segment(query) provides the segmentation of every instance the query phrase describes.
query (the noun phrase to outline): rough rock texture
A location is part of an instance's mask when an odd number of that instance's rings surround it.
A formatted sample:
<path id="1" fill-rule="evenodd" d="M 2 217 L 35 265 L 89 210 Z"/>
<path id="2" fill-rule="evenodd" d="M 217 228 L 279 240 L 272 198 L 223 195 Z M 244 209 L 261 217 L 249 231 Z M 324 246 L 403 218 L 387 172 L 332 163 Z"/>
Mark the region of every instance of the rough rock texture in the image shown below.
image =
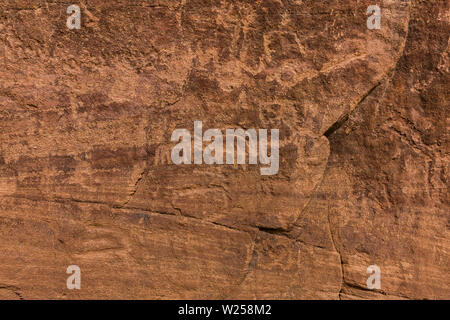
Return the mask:
<path id="1" fill-rule="evenodd" d="M 242 0 L 238 1 L 170 0 L 78 1 L 83 13 L 81 30 L 67 30 L 67 1 L 2 0 L 0 8 L 0 299 L 149 298 L 155 299 L 196 298 L 348 299 L 373 298 L 450 299 L 450 251 L 448 177 L 449 153 L 448 125 L 449 67 L 449 2 L 444 0 L 379 0 L 382 11 L 382 30 L 367 30 L 366 11 L 372 0 Z M 262 176 L 256 165 L 173 165 L 170 160 L 171 134 L 177 127 L 192 130 L 194 120 L 202 120 L 204 128 L 280 128 L 280 171 L 275 176 Z M 82 269 L 82 290 L 66 289 L 66 267 L 77 264 Z M 381 267 L 381 290 L 366 289 L 366 268 L 373 263 Z"/>

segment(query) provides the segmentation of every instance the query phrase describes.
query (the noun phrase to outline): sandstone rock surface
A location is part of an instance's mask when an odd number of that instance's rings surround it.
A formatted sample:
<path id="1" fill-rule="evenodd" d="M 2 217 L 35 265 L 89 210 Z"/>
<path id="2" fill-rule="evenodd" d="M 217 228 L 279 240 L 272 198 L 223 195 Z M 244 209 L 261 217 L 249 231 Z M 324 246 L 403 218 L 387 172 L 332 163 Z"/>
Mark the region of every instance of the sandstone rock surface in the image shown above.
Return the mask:
<path id="1" fill-rule="evenodd" d="M 81 0 L 82 24 L 80 31 L 66 28 L 68 2 L 5 0 L 0 4 L 0 287 L 0 299 L 230 299 L 450 299 L 450 245 L 448 180 L 449 32 L 450 14 L 447 0 L 381 0 L 382 29 L 370 30 L 366 27 L 368 0 L 269 0 L 213 1 L 199 0 L 121 1 Z M 274 176 L 262 176 L 257 165 L 173 165 L 170 158 L 172 132 L 180 127 L 192 130 L 195 120 L 202 120 L 204 128 L 278 128 L 280 132 L 280 171 Z M 82 290 L 66 289 L 66 267 L 77 264 L 82 269 Z M 382 269 L 381 290 L 368 290 L 366 267 L 376 264 Z"/>

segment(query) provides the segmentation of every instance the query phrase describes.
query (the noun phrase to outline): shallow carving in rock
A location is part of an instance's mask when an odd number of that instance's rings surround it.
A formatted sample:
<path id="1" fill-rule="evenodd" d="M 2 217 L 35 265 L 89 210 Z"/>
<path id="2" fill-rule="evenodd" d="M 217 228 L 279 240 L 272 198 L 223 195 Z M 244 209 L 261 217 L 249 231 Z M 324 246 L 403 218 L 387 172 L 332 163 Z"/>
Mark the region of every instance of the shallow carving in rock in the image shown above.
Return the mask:
<path id="1" fill-rule="evenodd" d="M 7 0 L 0 4 L 0 243 L 0 298 L 267 298 L 324 298 L 449 298 L 449 254 L 447 178 L 449 148 L 446 119 L 448 100 L 448 4 L 442 1 L 379 0 L 382 11 L 381 30 L 368 30 L 366 9 L 372 1 L 287 1 L 283 0 L 245 1 L 93 1 L 80 3 L 82 21 L 80 30 L 66 29 L 67 6 L 59 2 Z M 192 132 L 194 121 L 202 121 L 205 129 L 280 129 L 279 171 L 273 176 L 260 175 L 260 165 L 176 165 L 171 162 L 172 132 L 183 127 Z M 78 264 L 83 274 L 82 290 L 69 291 L 65 286 L 67 265 Z M 368 265 L 381 265 L 383 288 L 371 292 L 365 287 Z"/>

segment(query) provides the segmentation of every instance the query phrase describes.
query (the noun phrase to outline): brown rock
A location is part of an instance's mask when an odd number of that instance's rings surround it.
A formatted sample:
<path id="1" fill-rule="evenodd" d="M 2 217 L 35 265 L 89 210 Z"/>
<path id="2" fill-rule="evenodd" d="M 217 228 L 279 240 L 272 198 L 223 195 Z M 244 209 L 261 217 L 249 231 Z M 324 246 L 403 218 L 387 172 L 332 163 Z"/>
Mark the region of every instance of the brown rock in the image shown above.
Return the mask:
<path id="1" fill-rule="evenodd" d="M 448 123 L 448 66 L 449 10 L 447 1 L 382 0 L 382 29 L 368 31 L 366 10 L 372 1 L 197 1 L 81 1 L 82 29 L 69 31 L 66 26 L 66 5 L 44 1 L 5 0 L 0 5 L 1 64 L 0 85 L 0 299 L 33 298 L 81 299 L 96 298 L 179 299 L 243 298 L 272 299 L 450 298 L 449 274 Z M 257 128 L 280 129 L 280 168 L 277 175 L 262 176 L 257 165 L 173 165 L 170 156 L 172 131 L 183 127 L 192 132 L 195 120 L 202 120 L 204 129 Z M 66 267 L 77 264 L 82 269 L 82 290 L 66 289 Z M 369 290 L 366 286 L 368 265 L 381 266 L 381 290 Z"/>

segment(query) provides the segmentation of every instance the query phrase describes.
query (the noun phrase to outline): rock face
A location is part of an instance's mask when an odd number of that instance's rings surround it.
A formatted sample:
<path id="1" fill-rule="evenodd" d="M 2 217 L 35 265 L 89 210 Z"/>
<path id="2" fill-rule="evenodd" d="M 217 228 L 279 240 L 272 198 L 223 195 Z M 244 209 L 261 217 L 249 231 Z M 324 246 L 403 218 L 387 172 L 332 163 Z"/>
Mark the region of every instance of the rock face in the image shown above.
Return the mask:
<path id="1" fill-rule="evenodd" d="M 0 299 L 44 299 L 225 299 L 229 298 L 258 299 L 450 299 L 450 249 L 448 185 L 449 145 L 447 112 L 449 104 L 449 9 L 447 0 L 380 0 L 382 29 L 368 30 L 366 9 L 373 1 L 311 0 L 208 1 L 202 0 L 120 1 L 80 1 L 82 28 L 69 31 L 66 25 L 68 3 L 42 1 L 3 0 L 0 9 Z M 182 127 L 192 132 L 194 121 L 202 121 L 204 129 L 280 129 L 279 172 L 271 176 L 260 175 L 260 165 L 174 165 L 169 154 L 176 143 L 170 140 L 173 131 Z M 68 290 L 66 284 L 68 265 L 77 265 L 81 268 L 82 290 Z M 365 286 L 370 264 L 381 268 L 381 288 L 372 290 Z"/>

